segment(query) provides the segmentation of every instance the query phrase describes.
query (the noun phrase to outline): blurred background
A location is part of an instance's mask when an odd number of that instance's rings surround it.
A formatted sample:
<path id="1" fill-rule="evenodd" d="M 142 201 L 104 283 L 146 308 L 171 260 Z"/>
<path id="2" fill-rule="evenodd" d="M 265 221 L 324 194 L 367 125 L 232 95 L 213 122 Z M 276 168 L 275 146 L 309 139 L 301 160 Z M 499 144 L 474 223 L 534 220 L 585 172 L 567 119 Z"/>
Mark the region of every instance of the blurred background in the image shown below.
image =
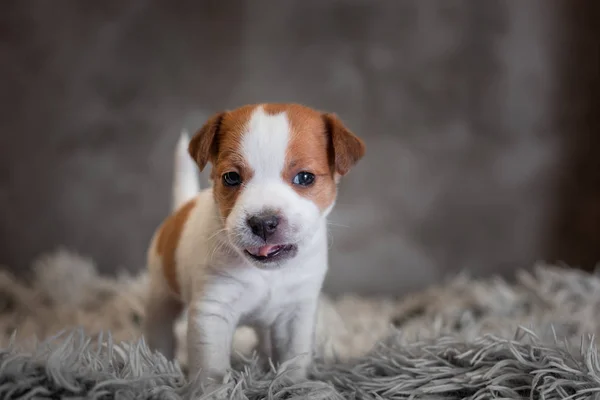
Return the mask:
<path id="1" fill-rule="evenodd" d="M 599 2 L 560 0 L 400 0 L 176 1 L 106 0 L 101 2 L 5 0 L 0 8 L 0 264 L 24 277 L 34 257 L 62 246 L 93 258 L 106 275 L 122 269 L 138 271 L 144 268 L 145 251 L 153 231 L 170 210 L 173 149 L 182 126 L 195 131 L 211 113 L 253 102 L 298 102 L 338 114 L 367 143 L 367 156 L 342 182 L 338 204 L 333 214 L 331 266 L 325 289 L 331 293 L 403 294 L 465 269 L 476 275 L 511 274 L 517 269 L 531 267 L 536 260 L 558 261 L 589 270 L 600 259 L 599 70 Z"/>

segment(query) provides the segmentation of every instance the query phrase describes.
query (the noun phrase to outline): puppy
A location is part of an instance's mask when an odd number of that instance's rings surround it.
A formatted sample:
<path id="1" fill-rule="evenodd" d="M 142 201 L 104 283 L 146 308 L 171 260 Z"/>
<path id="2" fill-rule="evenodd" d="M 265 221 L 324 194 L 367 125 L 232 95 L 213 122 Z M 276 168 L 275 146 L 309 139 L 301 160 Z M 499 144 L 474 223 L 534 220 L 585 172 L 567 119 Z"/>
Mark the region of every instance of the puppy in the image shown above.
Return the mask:
<path id="1" fill-rule="evenodd" d="M 148 253 L 150 288 L 143 333 L 149 346 L 169 358 L 175 355 L 174 322 L 185 306 L 188 310 L 188 354 L 189 376 L 220 383 L 230 366 L 232 339 L 237 325 L 255 326 L 258 334 L 260 350 L 277 364 L 287 366 L 289 376 L 296 380 L 305 379 L 312 355 L 318 298 L 328 266 L 326 219 L 335 204 L 338 181 L 364 156 L 365 144 L 346 128 L 336 116 L 296 104 L 259 104 L 219 113 L 210 118 L 187 144 L 183 136 L 176 162 L 174 205 L 176 210 L 155 232 Z M 212 164 L 211 176 L 212 187 L 199 192 L 196 168 L 202 171 L 208 163 Z M 181 152 L 186 146 L 191 157 Z"/>

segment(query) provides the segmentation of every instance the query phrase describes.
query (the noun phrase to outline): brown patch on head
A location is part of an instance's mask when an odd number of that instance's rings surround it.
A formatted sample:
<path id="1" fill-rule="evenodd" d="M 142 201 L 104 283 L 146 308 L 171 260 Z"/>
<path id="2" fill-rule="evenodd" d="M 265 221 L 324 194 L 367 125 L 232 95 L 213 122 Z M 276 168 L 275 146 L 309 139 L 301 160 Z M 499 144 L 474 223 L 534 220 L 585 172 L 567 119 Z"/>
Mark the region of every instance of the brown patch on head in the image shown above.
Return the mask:
<path id="1" fill-rule="evenodd" d="M 365 150 L 364 143 L 344 126 L 342 122 L 333 114 L 323 114 L 313 109 L 297 105 L 273 105 L 264 109 L 273 114 L 285 111 L 291 126 L 291 134 L 286 157 L 286 169 L 283 174 L 284 180 L 288 182 L 297 193 L 315 202 L 322 211 L 328 208 L 336 198 L 336 184 L 338 177 L 344 175 L 363 157 Z M 308 172 L 315 175 L 314 183 L 309 186 L 300 186 L 292 184 L 293 178 L 300 172 Z"/>
<path id="2" fill-rule="evenodd" d="M 191 211 L 195 205 L 195 198 L 186 203 L 178 210 L 166 219 L 159 229 L 156 246 L 157 254 L 161 257 L 164 275 L 169 286 L 175 293 L 179 294 L 179 284 L 177 278 L 177 268 L 175 256 L 184 225 Z"/>
<path id="3" fill-rule="evenodd" d="M 230 111 L 219 112 L 213 116 L 199 129 L 190 142 L 188 149 L 190 155 L 196 162 L 199 168 L 203 170 L 208 162 L 212 163 L 211 179 L 214 183 L 213 192 L 222 216 L 226 219 L 231 211 L 240 192 L 240 187 L 226 187 L 220 177 L 227 172 L 234 172 L 239 173 L 243 181 L 251 178 L 253 172 L 247 165 L 240 151 L 242 137 L 246 129 L 246 125 L 256 105 L 249 105 Z"/>
<path id="4" fill-rule="evenodd" d="M 270 114 L 276 114 L 285 111 L 289 122 L 291 131 L 286 158 L 286 167 L 281 177 L 300 195 L 312 201 L 323 211 L 331 205 L 335 199 L 337 191 L 329 148 L 329 139 L 321 112 L 302 106 L 293 104 L 284 106 L 276 105 L 270 105 L 264 109 Z M 314 183 L 308 186 L 293 185 L 293 178 L 300 172 L 308 172 L 315 175 Z"/>
<path id="5" fill-rule="evenodd" d="M 226 172 L 235 172 L 240 175 L 242 182 L 250 180 L 253 175 L 253 170 L 247 165 L 246 161 L 241 153 L 241 141 L 252 113 L 256 106 L 250 105 L 231 111 L 222 113 L 219 131 L 217 135 L 217 152 L 211 160 L 213 167 L 211 173 L 211 177 L 214 183 L 214 187 L 213 192 L 223 218 L 227 218 L 233 208 L 242 188 L 225 186 L 221 178 Z"/>
<path id="6" fill-rule="evenodd" d="M 246 131 L 247 124 L 256 108 L 261 106 L 267 114 L 273 115 L 285 112 L 290 124 L 291 134 L 286 158 L 287 166 L 282 178 L 290 183 L 296 192 L 314 201 L 324 211 L 335 199 L 337 178 L 346 174 L 350 169 L 364 155 L 364 143 L 349 131 L 335 115 L 322 113 L 313 109 L 297 104 L 284 104 L 270 103 L 265 104 L 248 105 L 231 111 L 217 113 L 199 130 L 190 143 L 189 152 L 202 170 L 210 160 L 213 165 L 211 176 L 214 182 L 214 194 L 222 216 L 226 219 L 233 208 L 243 186 L 226 187 L 220 177 L 227 172 L 235 172 L 241 175 L 242 182 L 250 180 L 253 174 L 252 170 L 247 164 L 240 150 L 242 137 Z M 303 171 L 313 173 L 316 177 L 314 185 L 304 187 L 292 185 L 292 180 L 297 173 Z"/>

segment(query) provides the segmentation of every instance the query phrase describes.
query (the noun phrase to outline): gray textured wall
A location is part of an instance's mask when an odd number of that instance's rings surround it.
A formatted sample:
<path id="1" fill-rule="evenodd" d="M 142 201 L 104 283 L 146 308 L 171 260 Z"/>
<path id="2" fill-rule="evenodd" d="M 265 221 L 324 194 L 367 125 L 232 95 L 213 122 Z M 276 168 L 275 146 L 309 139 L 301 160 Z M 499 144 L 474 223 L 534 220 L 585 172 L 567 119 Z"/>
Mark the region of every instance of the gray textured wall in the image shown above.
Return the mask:
<path id="1" fill-rule="evenodd" d="M 558 138 L 553 119 L 557 95 L 556 51 L 560 30 L 556 1 L 331 0 L 327 1 L 151 1 L 57 2 L 23 0 L 4 2 L 0 72 L 2 77 L 0 136 L 0 262 L 22 271 L 36 254 L 64 245 L 95 258 L 104 271 L 142 268 L 148 238 L 169 209 L 173 146 L 182 125 L 195 129 L 210 113 L 251 102 L 296 101 L 338 113 L 367 143 L 368 155 L 343 183 L 332 227 L 332 268 L 326 287 L 331 291 L 401 292 L 438 280 L 449 272 L 465 269 L 484 274 L 527 266 L 542 255 L 548 218 L 553 206 L 554 172 L 559 159 Z"/>

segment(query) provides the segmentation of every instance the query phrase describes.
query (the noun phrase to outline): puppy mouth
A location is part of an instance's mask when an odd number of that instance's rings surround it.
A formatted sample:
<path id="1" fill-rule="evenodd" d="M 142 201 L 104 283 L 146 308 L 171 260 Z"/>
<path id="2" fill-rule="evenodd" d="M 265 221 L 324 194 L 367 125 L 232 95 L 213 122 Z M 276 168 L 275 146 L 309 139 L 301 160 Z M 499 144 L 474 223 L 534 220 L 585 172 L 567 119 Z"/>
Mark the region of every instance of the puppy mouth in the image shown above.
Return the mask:
<path id="1" fill-rule="evenodd" d="M 284 244 L 282 245 L 268 245 L 257 247 L 253 247 L 244 249 L 245 254 L 254 260 L 265 263 L 269 262 L 278 261 L 287 258 L 291 258 L 295 254 L 297 247 L 292 244 Z"/>

